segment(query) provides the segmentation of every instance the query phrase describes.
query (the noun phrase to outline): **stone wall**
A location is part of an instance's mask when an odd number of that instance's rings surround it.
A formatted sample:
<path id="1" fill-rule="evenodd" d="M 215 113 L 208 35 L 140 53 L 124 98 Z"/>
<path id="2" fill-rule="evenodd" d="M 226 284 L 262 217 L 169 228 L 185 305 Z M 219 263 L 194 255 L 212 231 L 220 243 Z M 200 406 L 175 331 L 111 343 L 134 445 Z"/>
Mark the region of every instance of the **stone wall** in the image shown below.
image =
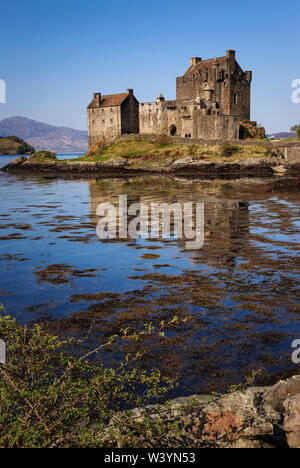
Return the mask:
<path id="1" fill-rule="evenodd" d="M 116 138 L 120 135 L 122 130 L 121 123 L 121 109 L 118 105 L 113 107 L 97 108 L 92 109 L 88 109 L 88 126 L 89 144 L 89 148 L 92 148 L 96 143 L 96 141 L 108 139 L 108 135 L 110 139 Z"/>
<path id="2" fill-rule="evenodd" d="M 211 146 L 220 145 L 224 143 L 224 139 L 190 138 L 170 137 L 170 142 L 175 144 L 186 145 L 190 146 L 193 145 L 204 145 Z M 135 139 L 145 141 L 153 141 L 157 138 L 157 134 L 151 133 L 153 134 L 147 134 L 125 135 L 120 135 L 118 138 L 119 141 L 129 141 Z M 243 146 L 250 146 L 254 144 L 259 144 L 264 146 L 265 142 L 261 140 L 256 140 L 258 141 L 252 140 L 245 141 L 238 139 L 233 139 L 229 141 L 233 144 Z"/>
<path id="3" fill-rule="evenodd" d="M 285 158 L 285 159 L 289 164 L 298 163 L 300 164 L 300 141 L 296 141 L 298 142 L 273 142 L 272 145 L 273 146 L 277 148 Z"/>
<path id="4" fill-rule="evenodd" d="M 140 104 L 139 108 L 140 122 L 140 134 L 144 135 L 151 134 L 161 135 L 162 134 L 171 136 L 173 128 L 175 130 L 174 136 L 183 138 L 221 140 L 226 140 L 239 139 L 239 121 L 238 117 L 215 114 L 208 114 L 198 106 L 182 102 L 181 104 L 175 101 L 168 101 L 161 103 L 148 103 Z"/>
<path id="5" fill-rule="evenodd" d="M 237 117 L 221 115 L 202 115 L 200 111 L 195 111 L 193 121 L 193 134 L 194 138 L 199 139 L 205 139 L 209 135 L 214 140 L 238 140 L 239 136 L 239 120 Z"/>

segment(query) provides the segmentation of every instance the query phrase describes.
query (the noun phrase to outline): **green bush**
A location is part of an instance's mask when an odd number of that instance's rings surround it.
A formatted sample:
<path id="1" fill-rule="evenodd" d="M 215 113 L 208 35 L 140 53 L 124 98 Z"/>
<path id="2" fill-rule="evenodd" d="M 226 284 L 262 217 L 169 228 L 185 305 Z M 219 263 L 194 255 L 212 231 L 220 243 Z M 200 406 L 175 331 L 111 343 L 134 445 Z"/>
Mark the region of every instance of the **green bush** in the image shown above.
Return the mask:
<path id="1" fill-rule="evenodd" d="M 36 325 L 29 329 L 17 324 L 15 320 L 2 314 L 0 318 L 0 337 L 6 342 L 8 363 L 0 366 L 0 448 L 99 447 L 104 445 L 102 436 L 109 421 L 118 411 L 128 408 L 141 407 L 150 402 L 163 398 L 174 385 L 170 379 L 163 377 L 158 370 L 147 372 L 134 367 L 136 361 L 141 358 L 141 353 L 128 357 L 115 368 L 106 368 L 102 365 L 96 365 L 89 358 L 111 348 L 113 342 L 127 340 L 138 342 L 141 336 L 155 333 L 163 339 L 165 326 L 181 323 L 176 317 L 167 324 L 163 323 L 155 330 L 151 323 L 146 325 L 145 331 L 130 335 L 128 330 L 122 330 L 120 336 L 112 337 L 97 349 L 79 358 L 67 354 L 66 350 L 72 346 L 80 344 L 71 339 L 64 340 L 46 333 L 41 325 Z M 132 433 L 126 432 L 126 443 L 130 444 Z M 108 445 L 113 446 L 115 443 L 112 435 Z"/>
<path id="2" fill-rule="evenodd" d="M 16 150 L 16 154 L 22 155 L 23 154 L 34 153 L 35 151 L 35 149 L 31 146 L 25 142 L 23 142 L 18 146 Z"/>
<path id="3" fill-rule="evenodd" d="M 238 146 L 234 145 L 229 142 L 225 142 L 221 145 L 220 149 L 222 158 L 223 157 L 230 157 L 235 153 L 239 151 L 240 149 Z"/>
<path id="4" fill-rule="evenodd" d="M 296 125 L 291 128 L 291 131 L 295 131 L 296 133 L 297 138 L 300 138 L 300 124 L 298 125 Z"/>

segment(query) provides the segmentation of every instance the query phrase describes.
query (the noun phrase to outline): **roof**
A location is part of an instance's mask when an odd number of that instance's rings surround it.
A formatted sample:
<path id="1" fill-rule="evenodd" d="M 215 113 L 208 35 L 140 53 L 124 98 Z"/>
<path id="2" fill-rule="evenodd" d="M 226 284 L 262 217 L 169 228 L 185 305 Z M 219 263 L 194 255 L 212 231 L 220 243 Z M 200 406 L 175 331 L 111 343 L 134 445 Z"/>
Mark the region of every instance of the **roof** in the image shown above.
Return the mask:
<path id="1" fill-rule="evenodd" d="M 109 107 L 120 106 L 128 96 L 128 93 L 122 93 L 118 94 L 106 95 L 101 96 L 101 102 L 99 107 L 95 101 L 95 100 L 92 101 L 88 107 L 89 109 L 96 108 L 102 108 Z"/>
<path id="2" fill-rule="evenodd" d="M 220 57 L 212 59 L 204 60 L 202 60 L 194 65 L 191 65 L 189 69 L 187 71 L 184 76 L 196 74 L 199 71 L 205 71 L 211 69 L 216 66 L 224 64 L 228 59 L 228 58 L 229 57 L 225 56 L 224 57 Z"/>

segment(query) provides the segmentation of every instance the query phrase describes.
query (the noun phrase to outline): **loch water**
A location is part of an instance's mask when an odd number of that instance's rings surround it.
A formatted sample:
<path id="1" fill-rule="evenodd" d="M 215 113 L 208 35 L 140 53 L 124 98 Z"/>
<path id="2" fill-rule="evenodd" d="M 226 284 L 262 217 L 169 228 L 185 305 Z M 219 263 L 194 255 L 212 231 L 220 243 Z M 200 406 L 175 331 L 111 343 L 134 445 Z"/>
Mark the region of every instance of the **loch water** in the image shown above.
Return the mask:
<path id="1" fill-rule="evenodd" d="M 165 338 L 154 338 L 138 345 L 143 347 L 144 356 L 139 366 L 146 368 L 159 368 L 166 375 L 178 378 L 177 395 L 221 391 L 242 381 L 254 370 L 261 369 L 260 383 L 268 384 L 285 375 L 296 373 L 297 367 L 291 359 L 293 341 L 300 338 L 300 192 L 279 192 L 266 190 L 269 179 L 256 177 L 228 179 L 188 178 L 150 176 L 92 179 L 62 179 L 0 172 L 0 300 L 7 312 L 21 323 L 44 322 L 50 329 L 68 336 L 85 337 L 84 348 L 90 349 L 121 329 L 141 330 L 146 323 L 158 324 L 175 316 L 187 318 L 187 322 L 167 330 Z M 96 230 L 98 219 L 96 212 L 99 203 L 107 202 L 117 205 L 121 194 L 127 195 L 129 204 L 141 202 L 150 206 L 152 202 L 175 203 L 204 203 L 204 246 L 197 250 L 187 250 L 184 240 L 173 237 L 165 239 L 99 239 Z M 134 351 L 125 345 L 102 357 L 106 365 L 113 365 L 121 356 Z M 0 167 L 5 166 L 12 157 L 0 156 Z"/>

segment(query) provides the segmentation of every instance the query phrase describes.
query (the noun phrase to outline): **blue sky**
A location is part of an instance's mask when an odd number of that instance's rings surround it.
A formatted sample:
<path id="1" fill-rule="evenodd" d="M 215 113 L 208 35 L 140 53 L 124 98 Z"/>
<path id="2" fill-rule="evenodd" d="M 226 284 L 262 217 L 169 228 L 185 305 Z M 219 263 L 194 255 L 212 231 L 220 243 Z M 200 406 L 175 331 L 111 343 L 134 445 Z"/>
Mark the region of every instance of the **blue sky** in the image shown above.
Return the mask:
<path id="1" fill-rule="evenodd" d="M 86 130 L 86 107 L 95 91 L 105 94 L 122 92 L 128 88 L 134 88 L 136 97 L 141 101 L 153 101 L 160 91 L 169 99 L 175 98 L 175 78 L 182 75 L 188 67 L 190 57 L 199 55 L 202 59 L 225 55 L 226 49 L 232 48 L 237 50 L 237 59 L 243 68 L 253 70 L 252 103 L 252 118 L 265 126 L 268 132 L 286 131 L 294 124 L 300 122 L 300 104 L 293 104 L 291 98 L 291 82 L 300 77 L 299 0 L 230 1 L 174 0 L 152 1 L 86 0 L 13 0 L 1 3 L 1 51 L 0 78 L 7 82 L 7 104 L 0 104 L 0 119 L 17 115 L 24 116 L 55 125 L 63 125 Z"/>

